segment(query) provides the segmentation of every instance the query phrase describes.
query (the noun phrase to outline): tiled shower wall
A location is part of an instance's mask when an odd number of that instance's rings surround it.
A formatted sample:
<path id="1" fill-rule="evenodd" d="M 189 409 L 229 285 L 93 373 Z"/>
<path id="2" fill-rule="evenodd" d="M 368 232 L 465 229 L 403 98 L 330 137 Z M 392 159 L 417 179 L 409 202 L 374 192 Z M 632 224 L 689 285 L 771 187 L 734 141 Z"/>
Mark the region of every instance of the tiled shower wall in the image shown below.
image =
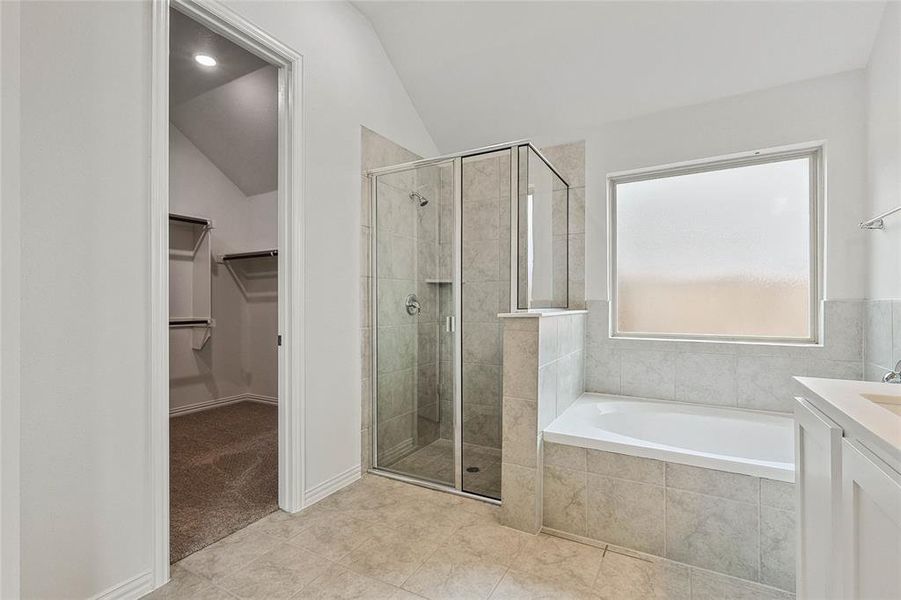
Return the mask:
<path id="1" fill-rule="evenodd" d="M 542 153 L 566 180 L 570 187 L 568 225 L 569 309 L 586 309 L 585 281 L 585 141 L 571 143 L 540 148 Z"/>
<path id="2" fill-rule="evenodd" d="M 462 302 L 463 372 L 463 443 L 499 449 L 501 445 L 502 328 L 497 313 L 509 311 L 510 283 L 510 151 L 463 158 Z"/>
<path id="3" fill-rule="evenodd" d="M 372 435 L 371 388 L 372 381 L 370 344 L 371 342 L 370 287 L 372 283 L 370 269 L 370 249 L 371 231 L 370 182 L 364 174 L 361 179 L 361 284 L 360 288 L 361 300 L 361 389 L 361 467 L 364 472 L 372 465 L 371 448 Z M 363 172 L 375 168 L 417 160 L 418 156 L 374 132 L 364 127 L 361 134 L 361 163 Z M 412 430 L 412 417 L 409 426 Z"/>
<path id="4" fill-rule="evenodd" d="M 824 342 L 817 346 L 611 339 L 608 325 L 609 305 L 608 301 L 590 301 L 586 362 L 586 391 L 763 410 L 789 412 L 793 411 L 793 398 L 800 390 L 792 376 L 809 376 L 842 379 L 861 379 L 863 374 L 864 305 L 862 301 L 827 300 L 822 303 L 824 323 Z"/>
<path id="5" fill-rule="evenodd" d="M 454 310 L 451 285 L 453 250 L 453 171 L 449 165 L 423 171 L 412 181 L 385 188 L 414 216 L 398 215 L 405 222 L 415 218 L 415 227 L 393 231 L 392 236 L 409 239 L 402 246 L 413 244 L 413 271 L 389 274 L 397 283 L 396 295 L 413 284 L 424 310 L 412 326 L 403 327 L 402 314 L 394 324 L 387 315 L 386 332 L 401 350 L 400 363 L 385 366 L 392 371 L 382 385 L 394 386 L 391 395 L 399 401 L 383 408 L 381 430 L 385 450 L 420 446 L 437 437 L 453 437 L 452 336 L 444 331 L 444 320 Z M 510 310 L 509 154 L 503 153 L 467 159 L 464 168 L 463 346 L 464 378 L 464 432 L 466 443 L 501 448 L 501 327 L 496 314 Z M 570 308 L 584 308 L 584 141 L 541 149 L 571 186 L 568 243 Z M 371 466 L 372 416 L 371 412 L 370 295 L 370 181 L 363 175 L 361 182 L 361 346 L 362 367 L 361 396 L 361 465 L 364 471 Z M 362 170 L 408 162 L 422 158 L 368 129 L 362 128 Z M 415 210 L 407 195 L 414 188 L 431 200 L 426 210 Z M 387 304 L 399 306 L 397 297 Z"/>
<path id="6" fill-rule="evenodd" d="M 894 369 L 895 365 L 901 360 L 901 299 L 893 300 L 870 300 L 865 303 L 864 364 L 864 378 L 873 381 L 881 381 L 885 373 Z"/>

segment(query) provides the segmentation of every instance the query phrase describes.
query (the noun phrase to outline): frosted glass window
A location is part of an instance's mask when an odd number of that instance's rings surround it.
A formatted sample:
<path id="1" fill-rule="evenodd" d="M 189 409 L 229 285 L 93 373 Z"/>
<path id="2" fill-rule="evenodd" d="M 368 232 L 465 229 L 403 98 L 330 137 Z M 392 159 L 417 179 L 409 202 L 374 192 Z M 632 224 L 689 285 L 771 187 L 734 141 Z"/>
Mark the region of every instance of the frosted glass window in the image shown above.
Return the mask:
<path id="1" fill-rule="evenodd" d="M 614 215 L 613 258 L 614 334 L 626 335 L 704 338 L 744 338 L 812 341 L 816 294 L 815 241 L 811 235 L 815 214 L 816 152 L 764 158 L 751 162 L 711 165 L 708 170 L 665 171 L 612 181 Z"/>

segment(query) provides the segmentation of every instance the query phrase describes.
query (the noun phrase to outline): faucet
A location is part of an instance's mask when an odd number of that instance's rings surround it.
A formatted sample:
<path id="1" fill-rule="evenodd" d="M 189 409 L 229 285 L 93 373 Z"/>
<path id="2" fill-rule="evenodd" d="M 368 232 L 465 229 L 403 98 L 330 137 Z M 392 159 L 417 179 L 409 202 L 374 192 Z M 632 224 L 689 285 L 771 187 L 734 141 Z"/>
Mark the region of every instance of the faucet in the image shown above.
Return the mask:
<path id="1" fill-rule="evenodd" d="M 888 372 L 884 375 L 882 380 L 884 383 L 888 383 L 901 384 L 901 360 L 899 360 L 895 367 L 893 371 Z"/>

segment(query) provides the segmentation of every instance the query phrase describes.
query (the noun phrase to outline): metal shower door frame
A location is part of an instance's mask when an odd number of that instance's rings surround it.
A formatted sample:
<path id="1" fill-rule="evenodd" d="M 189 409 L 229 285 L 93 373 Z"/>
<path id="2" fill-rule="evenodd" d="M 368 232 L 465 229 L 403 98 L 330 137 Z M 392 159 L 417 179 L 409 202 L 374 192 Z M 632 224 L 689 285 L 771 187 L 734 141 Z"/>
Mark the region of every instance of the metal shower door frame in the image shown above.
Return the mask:
<path id="1" fill-rule="evenodd" d="M 500 500 L 468 492 L 463 489 L 463 389 L 462 372 L 463 358 L 462 319 L 463 315 L 462 280 L 463 208 L 463 160 L 468 157 L 508 150 L 510 155 L 510 307 L 509 312 L 518 312 L 518 244 L 519 150 L 524 147 L 535 153 L 569 189 L 569 184 L 540 151 L 528 140 L 518 140 L 452 154 L 369 170 L 365 173 L 369 179 L 370 239 L 369 267 L 370 279 L 369 293 L 370 313 L 370 402 L 371 460 L 370 473 L 499 505 Z M 453 206 L 453 273 L 452 286 L 454 309 L 454 353 L 453 360 L 454 402 L 454 487 L 386 470 L 378 465 L 378 226 L 377 215 L 378 181 L 379 176 L 431 166 L 443 165 L 452 162 L 454 187 Z"/>

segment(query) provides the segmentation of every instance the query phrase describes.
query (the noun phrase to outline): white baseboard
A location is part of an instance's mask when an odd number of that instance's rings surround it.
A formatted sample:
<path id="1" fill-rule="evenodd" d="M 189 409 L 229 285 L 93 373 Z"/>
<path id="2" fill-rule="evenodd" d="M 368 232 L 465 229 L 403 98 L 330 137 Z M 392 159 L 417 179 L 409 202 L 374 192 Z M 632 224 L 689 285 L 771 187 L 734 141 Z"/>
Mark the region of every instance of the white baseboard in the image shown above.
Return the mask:
<path id="1" fill-rule="evenodd" d="M 356 481 L 361 478 L 361 466 L 358 464 L 349 469 L 312 488 L 304 493 L 303 507 L 307 507 L 319 501 Z"/>
<path id="2" fill-rule="evenodd" d="M 237 395 L 214 399 L 184 406 L 170 408 L 170 417 L 174 417 L 228 405 L 244 401 L 248 401 L 276 405 L 278 404 L 278 398 L 256 394 L 247 393 Z"/>
<path id="3" fill-rule="evenodd" d="M 147 594 L 153 590 L 153 580 L 152 573 L 148 571 L 116 585 L 97 595 L 93 596 L 93 600 L 135 600 Z"/>
<path id="4" fill-rule="evenodd" d="M 278 398 L 273 396 L 267 396 L 258 394 L 248 393 L 244 395 L 245 399 L 249 401 L 261 403 L 266 404 L 278 405 Z"/>

